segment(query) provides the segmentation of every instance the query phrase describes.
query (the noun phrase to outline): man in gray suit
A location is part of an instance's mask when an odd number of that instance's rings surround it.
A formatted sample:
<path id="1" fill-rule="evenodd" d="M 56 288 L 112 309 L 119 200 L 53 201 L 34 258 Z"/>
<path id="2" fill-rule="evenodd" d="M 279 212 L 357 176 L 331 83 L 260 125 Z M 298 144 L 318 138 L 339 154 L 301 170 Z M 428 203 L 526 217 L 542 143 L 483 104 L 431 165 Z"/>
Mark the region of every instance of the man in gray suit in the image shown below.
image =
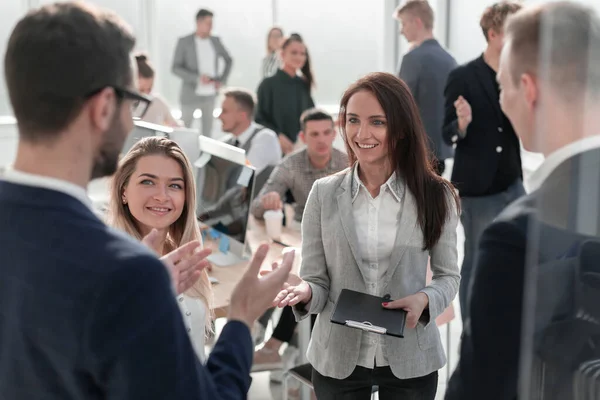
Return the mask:
<path id="1" fill-rule="evenodd" d="M 403 57 L 399 73 L 399 77 L 408 85 L 416 101 L 427 134 L 430 140 L 430 146 L 436 158 L 434 166 L 440 175 L 444 172 L 445 168 L 444 160 L 453 156 L 452 148 L 445 143 L 442 138 L 442 130 L 444 115 L 444 88 L 449 74 L 457 65 L 455 60 L 438 42 L 433 35 L 434 12 L 426 0 L 411 0 L 396 10 L 395 16 L 401 22 L 401 33 L 415 47 Z"/>
<path id="2" fill-rule="evenodd" d="M 213 120 L 213 112 L 217 93 L 221 85 L 225 83 L 230 73 L 233 60 L 219 38 L 211 35 L 213 19 L 213 12 L 202 8 L 196 15 L 196 32 L 192 34 L 179 39 L 175 52 L 172 69 L 173 73 L 182 79 L 182 87 L 180 95 L 180 100 L 182 111 L 182 119 L 186 127 L 192 126 L 194 112 L 198 107 L 202 112 L 202 126 L 201 133 L 206 136 L 211 136 Z M 225 64 L 222 72 L 218 71 L 221 59 Z"/>

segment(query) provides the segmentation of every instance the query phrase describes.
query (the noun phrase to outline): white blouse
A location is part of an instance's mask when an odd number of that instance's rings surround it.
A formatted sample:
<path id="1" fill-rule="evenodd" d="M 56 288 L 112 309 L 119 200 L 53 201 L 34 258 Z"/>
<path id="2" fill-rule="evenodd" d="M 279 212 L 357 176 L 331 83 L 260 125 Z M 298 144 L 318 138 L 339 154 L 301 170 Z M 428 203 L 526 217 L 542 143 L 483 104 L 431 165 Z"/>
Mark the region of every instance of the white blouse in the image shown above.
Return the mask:
<path id="1" fill-rule="evenodd" d="M 395 243 L 398 226 L 397 218 L 402 206 L 402 191 L 396 187 L 396 176 L 395 172 L 380 188 L 379 196 L 373 198 L 359 178 L 357 169 L 355 167 L 353 185 L 356 189 L 353 199 L 353 214 L 362 262 L 359 266 L 364 273 L 368 295 L 383 296 L 381 282 L 390 265 L 390 259 Z M 357 365 L 371 369 L 375 368 L 375 362 L 378 367 L 390 365 L 382 349 L 383 336 L 373 333 L 363 333 L 358 361 Z"/>
<path id="2" fill-rule="evenodd" d="M 205 347 L 206 328 L 205 324 L 206 318 L 206 308 L 202 300 L 182 294 L 177 297 L 177 302 L 183 317 L 185 326 L 195 351 L 198 357 L 203 364 L 206 360 Z"/>

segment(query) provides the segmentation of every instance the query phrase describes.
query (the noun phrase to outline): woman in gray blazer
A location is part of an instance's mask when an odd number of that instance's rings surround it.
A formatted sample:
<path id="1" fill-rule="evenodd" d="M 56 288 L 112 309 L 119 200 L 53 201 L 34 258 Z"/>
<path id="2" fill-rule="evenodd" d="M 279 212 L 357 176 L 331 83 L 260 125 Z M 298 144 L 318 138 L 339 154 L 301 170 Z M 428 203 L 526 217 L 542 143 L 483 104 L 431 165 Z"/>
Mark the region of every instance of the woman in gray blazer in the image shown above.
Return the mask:
<path id="1" fill-rule="evenodd" d="M 352 167 L 332 176 L 318 180 L 313 186 L 303 215 L 302 232 L 303 239 L 301 277 L 284 288 L 276 300 L 280 306 L 293 305 L 297 320 L 318 313 L 307 355 L 313 367 L 313 383 L 318 400 L 337 399 L 369 399 L 372 386 L 379 385 L 379 399 L 434 399 L 437 388 L 437 372 L 446 362 L 435 318 L 451 303 L 457 293 L 460 278 L 457 262 L 456 230 L 459 217 L 459 201 L 451 184 L 436 174 L 431 163 L 424 129 L 413 98 L 404 82 L 389 73 L 373 73 L 359 80 L 347 90 L 342 99 L 339 119 Z M 393 300 L 381 306 L 407 310 L 407 326 L 402 339 L 363 331 L 331 323 L 330 318 L 341 289 L 349 289 L 382 297 L 387 294 Z M 429 258 L 433 275 L 433 281 L 426 286 L 426 272 Z"/>

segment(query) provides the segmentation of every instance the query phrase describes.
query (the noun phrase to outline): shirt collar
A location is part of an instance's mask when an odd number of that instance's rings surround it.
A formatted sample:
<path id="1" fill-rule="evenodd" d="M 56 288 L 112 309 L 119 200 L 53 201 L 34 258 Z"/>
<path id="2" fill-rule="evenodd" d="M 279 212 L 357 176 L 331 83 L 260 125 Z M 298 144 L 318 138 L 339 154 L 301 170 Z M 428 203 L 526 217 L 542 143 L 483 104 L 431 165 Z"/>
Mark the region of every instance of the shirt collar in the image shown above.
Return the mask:
<path id="1" fill-rule="evenodd" d="M 331 154 L 330 159 L 327 165 L 324 169 L 316 169 L 312 164 L 309 157 L 308 152 L 306 148 L 305 147 L 302 151 L 304 152 L 304 160 L 306 165 L 306 169 L 307 173 L 311 173 L 323 171 L 331 171 L 333 167 L 334 151 L 335 151 L 332 147 L 331 152 Z"/>
<path id="2" fill-rule="evenodd" d="M 548 156 L 537 170 L 533 172 L 528 181 L 528 185 L 531 190 L 538 190 L 544 182 L 559 165 L 571 157 L 589 150 L 600 148 L 600 135 L 595 135 L 581 139 L 580 139 L 565 146 L 555 151 Z"/>
<path id="3" fill-rule="evenodd" d="M 252 121 L 247 129 L 243 132 L 236 138 L 240 144 L 240 146 L 244 146 L 248 141 L 251 137 L 253 133 L 256 129 L 257 127 L 256 123 Z"/>
<path id="4" fill-rule="evenodd" d="M 402 201 L 404 190 L 404 185 L 399 184 L 399 179 L 397 179 L 397 175 L 394 171 L 387 181 L 381 186 L 381 190 L 389 189 L 389 191 L 398 202 Z M 357 197 L 361 187 L 365 190 L 367 190 L 360 178 L 357 171 L 358 167 L 358 162 L 353 166 L 352 171 L 353 176 L 351 192 L 352 196 L 352 202 L 354 202 Z"/>
<path id="5" fill-rule="evenodd" d="M 93 207 L 92 202 L 85 189 L 70 182 L 58 179 L 32 174 L 16 170 L 12 167 L 7 167 L 3 175 L 2 179 L 8 182 L 16 184 L 51 190 L 63 193 L 75 198 L 81 202 L 93 211 Z"/>

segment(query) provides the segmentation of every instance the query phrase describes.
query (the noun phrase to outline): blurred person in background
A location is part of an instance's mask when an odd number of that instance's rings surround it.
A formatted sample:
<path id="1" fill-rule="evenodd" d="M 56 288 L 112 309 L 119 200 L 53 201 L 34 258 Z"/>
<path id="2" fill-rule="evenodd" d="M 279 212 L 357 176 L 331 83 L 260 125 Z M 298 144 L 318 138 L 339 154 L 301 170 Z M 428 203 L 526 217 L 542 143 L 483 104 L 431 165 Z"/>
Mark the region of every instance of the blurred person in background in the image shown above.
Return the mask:
<path id="1" fill-rule="evenodd" d="M 260 84 L 257 91 L 257 107 L 255 117 L 256 122 L 271 129 L 278 134 L 283 155 L 288 154 L 294 150 L 300 130 L 300 116 L 306 110 L 315 106 L 311 94 L 311 90 L 314 84 L 313 74 L 307 48 L 299 34 L 293 34 L 283 42 L 281 51 L 282 65 L 273 76 L 264 79 Z"/>
<path id="2" fill-rule="evenodd" d="M 155 71 L 146 54 L 142 53 L 138 53 L 135 57 L 137 65 L 138 75 L 138 90 L 142 93 L 152 96 L 152 101 L 144 115 L 141 119 L 146 122 L 173 127 L 180 126 L 180 123 L 173 118 L 170 108 L 162 97 L 158 94 L 153 92 L 155 77 Z"/>
<path id="3" fill-rule="evenodd" d="M 201 133 L 206 136 L 212 136 L 213 115 L 216 97 L 221 86 L 226 83 L 231 71 L 233 61 L 227 50 L 219 38 L 211 35 L 213 24 L 214 13 L 205 9 L 200 9 L 196 16 L 196 31 L 192 34 L 179 39 L 175 52 L 172 68 L 172 72 L 182 79 L 180 98 L 182 113 L 182 119 L 186 127 L 191 127 L 194 119 L 194 111 L 199 108 L 202 112 L 201 125 Z M 219 66 L 224 62 L 224 67 L 221 73 Z"/>
<path id="4" fill-rule="evenodd" d="M 267 38 L 267 55 L 263 58 L 261 75 L 263 79 L 274 75 L 281 66 L 281 58 L 280 51 L 284 39 L 283 34 L 283 30 L 279 27 L 272 27 L 269 31 Z"/>

